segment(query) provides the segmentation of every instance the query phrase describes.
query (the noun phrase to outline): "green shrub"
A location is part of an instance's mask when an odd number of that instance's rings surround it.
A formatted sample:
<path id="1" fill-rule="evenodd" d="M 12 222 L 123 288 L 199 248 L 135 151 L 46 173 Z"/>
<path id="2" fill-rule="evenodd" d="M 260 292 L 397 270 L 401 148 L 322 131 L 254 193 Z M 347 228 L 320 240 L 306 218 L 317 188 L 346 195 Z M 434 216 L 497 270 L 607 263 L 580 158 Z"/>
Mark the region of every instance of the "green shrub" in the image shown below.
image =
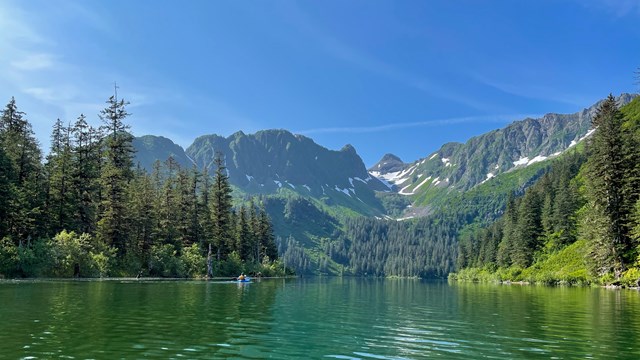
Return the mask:
<path id="1" fill-rule="evenodd" d="M 616 282 L 615 277 L 613 273 L 609 272 L 601 276 L 600 277 L 598 280 L 599 283 L 603 285 L 610 285 Z"/>
<path id="2" fill-rule="evenodd" d="M 203 254 L 198 244 L 193 244 L 192 246 L 184 248 L 181 256 L 181 260 L 184 266 L 185 276 L 193 278 L 201 277 L 205 275 L 207 270 L 206 258 Z"/>
<path id="3" fill-rule="evenodd" d="M 237 252 L 233 251 L 227 258 L 227 259 L 221 262 L 220 271 L 218 275 L 225 276 L 236 276 L 246 271 L 245 266 Z"/>
<path id="4" fill-rule="evenodd" d="M 636 287 L 640 286 L 640 268 L 636 267 L 634 267 L 629 269 L 623 273 L 620 281 L 621 285 L 631 287 Z"/>
<path id="5" fill-rule="evenodd" d="M 15 277 L 18 270 L 19 262 L 20 258 L 18 252 L 18 247 L 13 243 L 12 239 L 8 237 L 3 237 L 5 238 L 0 239 L 0 277 Z"/>
<path id="6" fill-rule="evenodd" d="M 74 232 L 68 232 L 64 230 L 52 239 L 48 244 L 50 261 L 47 261 L 49 268 L 47 272 L 48 276 L 63 277 L 97 277 L 106 276 L 109 271 L 111 261 L 115 256 L 115 252 L 111 249 L 105 247 L 105 251 L 100 251 L 95 248 L 91 235 L 87 234 L 83 234 L 79 235 Z"/>
<path id="7" fill-rule="evenodd" d="M 152 246 L 150 252 L 149 271 L 151 276 L 170 277 L 183 277 L 185 273 L 184 269 L 184 265 L 179 257 L 176 256 L 176 251 L 173 245 L 169 244 L 162 245 L 156 245 Z"/>

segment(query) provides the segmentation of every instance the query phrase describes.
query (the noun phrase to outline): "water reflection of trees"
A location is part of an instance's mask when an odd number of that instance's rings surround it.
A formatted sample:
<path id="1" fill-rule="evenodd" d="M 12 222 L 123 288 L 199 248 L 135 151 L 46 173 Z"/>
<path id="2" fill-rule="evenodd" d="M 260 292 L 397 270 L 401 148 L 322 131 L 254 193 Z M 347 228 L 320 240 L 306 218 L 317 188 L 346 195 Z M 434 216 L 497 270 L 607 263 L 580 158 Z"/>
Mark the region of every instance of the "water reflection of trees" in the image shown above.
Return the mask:
<path id="1" fill-rule="evenodd" d="M 637 292 L 587 288 L 454 283 L 452 287 L 456 290 L 457 317 L 462 319 L 467 327 L 465 336 L 476 339 L 479 343 L 475 348 L 476 356 L 493 353 L 498 349 L 506 356 L 517 358 L 530 357 L 534 354 L 578 358 L 592 357 L 599 358 L 640 358 L 640 349 L 636 345 L 640 339 L 640 297 Z"/>
<path id="2" fill-rule="evenodd" d="M 13 337 L 1 336 L 15 348 L 3 350 L 4 355 L 16 357 L 33 356 L 66 356 L 104 358 L 141 357 L 169 358 L 181 354 L 188 358 L 213 358 L 242 350 L 243 343 L 251 343 L 251 338 L 270 332 L 269 324 L 273 323 L 273 307 L 279 284 L 273 280 L 239 286 L 235 283 L 210 283 L 202 281 L 177 281 L 143 282 L 93 281 L 89 282 L 56 282 L 35 284 L 16 297 L 25 298 L 23 303 L 4 301 L 3 308 L 19 312 L 27 308 L 29 316 L 19 322 L 4 323 L 0 328 L 4 334 L 14 332 Z"/>

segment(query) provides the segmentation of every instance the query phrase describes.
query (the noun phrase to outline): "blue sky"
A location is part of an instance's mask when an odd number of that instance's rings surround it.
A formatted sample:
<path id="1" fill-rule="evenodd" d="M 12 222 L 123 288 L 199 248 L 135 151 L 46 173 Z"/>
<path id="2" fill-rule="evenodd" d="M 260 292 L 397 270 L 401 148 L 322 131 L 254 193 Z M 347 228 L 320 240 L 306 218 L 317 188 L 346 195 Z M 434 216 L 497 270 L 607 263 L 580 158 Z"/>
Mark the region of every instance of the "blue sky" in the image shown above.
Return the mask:
<path id="1" fill-rule="evenodd" d="M 640 64 L 640 0 L 494 1 L 125 1 L 0 1 L 0 99 L 4 104 L 13 96 L 32 124 L 44 148 L 48 148 L 50 130 L 56 118 L 73 122 L 81 112 L 98 125 L 97 115 L 118 82 L 120 95 L 131 102 L 129 122 L 135 135 L 152 134 L 166 136 L 186 148 L 197 136 L 214 133 L 227 136 L 239 130 L 250 133 L 263 129 L 282 128 L 311 137 L 316 143 L 335 150 L 350 142 L 369 167 L 388 151 L 408 162 L 427 156 L 448 141 L 462 141 L 528 116 L 538 116 L 548 112 L 573 113 L 612 93 L 638 92 L 633 73 Z"/>

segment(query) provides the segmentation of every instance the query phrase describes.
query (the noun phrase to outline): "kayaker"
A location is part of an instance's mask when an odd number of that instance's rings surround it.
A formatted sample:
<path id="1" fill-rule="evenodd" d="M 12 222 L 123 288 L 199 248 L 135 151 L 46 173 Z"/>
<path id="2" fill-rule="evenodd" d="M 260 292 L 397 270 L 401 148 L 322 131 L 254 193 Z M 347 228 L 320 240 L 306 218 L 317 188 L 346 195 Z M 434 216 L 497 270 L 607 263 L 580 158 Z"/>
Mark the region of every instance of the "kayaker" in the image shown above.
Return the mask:
<path id="1" fill-rule="evenodd" d="M 244 281 L 246 277 L 245 277 L 244 273 L 240 273 L 242 274 L 237 278 L 239 281 Z"/>

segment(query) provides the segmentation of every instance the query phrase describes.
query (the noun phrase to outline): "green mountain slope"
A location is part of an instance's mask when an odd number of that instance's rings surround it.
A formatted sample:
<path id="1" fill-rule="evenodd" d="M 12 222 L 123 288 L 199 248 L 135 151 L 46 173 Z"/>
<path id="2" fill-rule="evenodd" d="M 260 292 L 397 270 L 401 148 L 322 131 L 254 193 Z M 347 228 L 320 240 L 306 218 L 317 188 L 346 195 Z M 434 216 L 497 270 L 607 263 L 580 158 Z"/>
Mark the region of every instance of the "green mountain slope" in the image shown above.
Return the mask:
<path id="1" fill-rule="evenodd" d="M 515 122 L 503 128 L 472 138 L 464 144 L 458 143 L 449 143 L 444 145 L 436 152 L 401 168 L 395 167 L 391 169 L 373 167 L 369 169 L 371 174 L 393 184 L 399 194 L 409 196 L 412 200 L 414 207 L 425 206 L 432 206 L 446 201 L 452 193 L 468 191 L 479 184 L 490 181 L 499 174 L 534 164 L 556 156 L 574 146 L 587 136 L 591 121 L 600 102 L 575 114 L 549 114 L 537 119 L 530 118 Z M 630 102 L 636 95 L 622 94 L 617 99 L 619 105 L 624 105 Z"/>
<path id="2" fill-rule="evenodd" d="M 612 99 L 597 120 L 598 126 L 586 145 L 577 147 L 576 154 L 564 156 L 555 161 L 552 170 L 525 191 L 523 196 L 510 202 L 503 216 L 489 227 L 470 229 L 460 240 L 458 262 L 459 272 L 450 276 L 455 279 L 477 281 L 522 281 L 542 283 L 597 283 L 636 286 L 640 283 L 640 270 L 637 261 L 640 220 L 640 180 L 638 180 L 640 152 L 640 98 L 636 98 L 617 112 Z M 618 176 L 609 176 L 617 170 Z"/>

